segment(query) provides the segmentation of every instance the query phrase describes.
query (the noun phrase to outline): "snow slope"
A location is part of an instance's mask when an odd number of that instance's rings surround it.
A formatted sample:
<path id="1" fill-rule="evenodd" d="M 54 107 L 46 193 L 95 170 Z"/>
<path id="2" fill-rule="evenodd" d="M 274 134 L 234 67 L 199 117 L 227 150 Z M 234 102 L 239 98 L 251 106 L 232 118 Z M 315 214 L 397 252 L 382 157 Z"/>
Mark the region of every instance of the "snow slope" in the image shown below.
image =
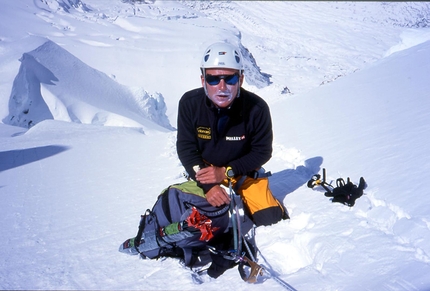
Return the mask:
<path id="1" fill-rule="evenodd" d="M 110 1 L 20 1 L 6 0 L 0 11 L 0 111 L 0 217 L 2 224 L 0 231 L 4 244 L 0 251 L 0 289 L 87 290 L 216 290 L 221 289 L 250 290 L 283 289 L 273 279 L 262 280 L 253 285 L 242 282 L 236 269 L 229 270 L 218 279 L 197 287 L 176 260 L 146 261 L 117 252 L 119 244 L 136 234 L 140 215 L 153 204 L 158 194 L 168 185 L 183 181 L 181 165 L 175 153 L 177 101 L 185 91 L 199 86 L 198 64 L 201 52 L 211 40 L 228 40 L 240 45 L 247 58 L 246 87 L 265 98 L 271 107 L 275 136 L 273 157 L 264 167 L 274 173 L 270 180 L 274 193 L 289 208 L 291 219 L 272 226 L 257 228 L 257 243 L 268 265 L 284 280 L 300 290 L 430 290 L 430 219 L 426 175 L 430 170 L 430 159 L 427 153 L 430 128 L 430 83 L 430 32 L 427 26 L 430 11 L 428 2 L 218 2 L 149 1 L 142 5 Z M 362 175 L 369 184 L 364 194 L 352 208 L 332 202 L 319 190 L 306 188 L 307 179 L 325 167 L 330 180 L 350 177 L 356 184 Z M 9 124 L 10 117 L 23 111 L 12 97 L 17 92 L 38 101 L 41 107 L 30 111 L 35 124 L 29 128 Z"/>

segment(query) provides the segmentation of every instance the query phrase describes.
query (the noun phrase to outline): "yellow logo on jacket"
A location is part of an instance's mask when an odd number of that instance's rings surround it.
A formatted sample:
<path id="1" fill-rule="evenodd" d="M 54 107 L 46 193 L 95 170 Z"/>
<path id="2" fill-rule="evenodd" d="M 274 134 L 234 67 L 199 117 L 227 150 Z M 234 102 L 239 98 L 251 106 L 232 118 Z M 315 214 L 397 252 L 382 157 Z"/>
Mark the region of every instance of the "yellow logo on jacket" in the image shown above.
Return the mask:
<path id="1" fill-rule="evenodd" d="M 199 127 L 197 128 L 197 132 L 198 138 L 209 140 L 211 139 L 211 128 L 209 127 Z"/>

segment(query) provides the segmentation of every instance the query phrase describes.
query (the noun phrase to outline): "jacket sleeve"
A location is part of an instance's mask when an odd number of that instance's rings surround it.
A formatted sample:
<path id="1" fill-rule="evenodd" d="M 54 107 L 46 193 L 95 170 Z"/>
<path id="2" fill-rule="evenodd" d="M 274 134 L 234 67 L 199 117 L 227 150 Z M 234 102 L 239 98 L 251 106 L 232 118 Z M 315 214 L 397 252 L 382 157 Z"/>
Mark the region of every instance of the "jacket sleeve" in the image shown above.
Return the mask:
<path id="1" fill-rule="evenodd" d="M 269 161 L 272 155 L 272 149 L 273 137 L 272 122 L 269 107 L 264 101 L 258 105 L 254 107 L 250 113 L 248 121 L 250 124 L 251 131 L 248 133 L 251 140 L 249 152 L 246 154 L 239 158 L 230 162 L 229 165 L 232 167 L 235 174 L 244 175 L 263 166 L 268 161 Z"/>
<path id="2" fill-rule="evenodd" d="M 177 153 L 180 160 L 183 166 L 191 178 L 195 180 L 195 171 L 193 170 L 193 166 L 197 165 L 202 169 L 205 165 L 198 149 L 198 144 L 197 137 L 195 132 L 196 128 L 195 123 L 193 116 L 195 116 L 195 112 L 192 112 L 192 108 L 189 103 L 182 97 L 179 103 L 178 108 L 177 131 L 177 139 L 176 143 Z"/>

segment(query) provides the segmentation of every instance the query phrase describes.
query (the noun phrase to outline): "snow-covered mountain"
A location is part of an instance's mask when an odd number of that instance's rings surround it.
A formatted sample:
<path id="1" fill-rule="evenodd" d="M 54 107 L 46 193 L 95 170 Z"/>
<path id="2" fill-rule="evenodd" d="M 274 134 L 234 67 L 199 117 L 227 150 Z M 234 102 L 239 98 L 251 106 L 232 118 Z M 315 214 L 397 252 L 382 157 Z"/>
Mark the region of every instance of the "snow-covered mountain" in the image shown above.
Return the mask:
<path id="1" fill-rule="evenodd" d="M 261 278 L 257 284 L 250 285 L 241 280 L 236 269 L 230 270 L 218 279 L 197 287 L 175 260 L 144 261 L 118 253 L 118 245 L 136 233 L 140 215 L 152 205 L 159 193 L 170 184 L 183 182 L 182 169 L 175 150 L 177 103 L 183 92 L 200 86 L 199 65 L 202 52 L 212 42 L 224 40 L 237 44 L 246 58 L 245 87 L 263 97 L 271 108 L 275 136 L 273 157 L 264 167 L 274 173 L 270 180 L 274 193 L 289 208 L 291 220 L 257 229 L 257 243 L 266 261 L 278 276 L 299 290 L 430 290 L 430 215 L 427 209 L 430 201 L 426 188 L 426 173 L 430 171 L 430 159 L 427 154 L 430 125 L 430 82 L 430 2 L 175 1 L 65 0 L 16 1 L 4 0 L 0 10 L 0 149 L 1 236 L 5 243 L 0 252 L 0 288 L 5 289 L 62 289 L 157 290 L 229 289 L 244 290 L 283 289 L 274 280 Z M 325 167 L 330 180 L 350 177 L 355 184 L 362 175 L 369 186 L 353 208 L 331 202 L 322 192 L 306 187 L 307 179 Z"/>

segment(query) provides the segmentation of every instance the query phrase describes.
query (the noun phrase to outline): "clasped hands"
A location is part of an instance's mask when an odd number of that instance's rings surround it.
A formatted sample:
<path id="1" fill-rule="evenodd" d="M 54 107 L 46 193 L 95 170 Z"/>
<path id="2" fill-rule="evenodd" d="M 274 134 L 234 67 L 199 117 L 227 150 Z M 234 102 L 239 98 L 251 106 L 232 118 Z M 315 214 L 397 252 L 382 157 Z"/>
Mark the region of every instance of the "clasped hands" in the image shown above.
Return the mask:
<path id="1" fill-rule="evenodd" d="M 222 205 L 230 203 L 230 199 L 229 195 L 225 189 L 219 185 L 226 178 L 225 173 L 225 167 L 220 167 L 210 166 L 199 170 L 196 174 L 196 180 L 203 184 L 219 184 L 212 187 L 206 194 L 206 198 L 209 203 L 214 207 L 218 207 Z"/>

